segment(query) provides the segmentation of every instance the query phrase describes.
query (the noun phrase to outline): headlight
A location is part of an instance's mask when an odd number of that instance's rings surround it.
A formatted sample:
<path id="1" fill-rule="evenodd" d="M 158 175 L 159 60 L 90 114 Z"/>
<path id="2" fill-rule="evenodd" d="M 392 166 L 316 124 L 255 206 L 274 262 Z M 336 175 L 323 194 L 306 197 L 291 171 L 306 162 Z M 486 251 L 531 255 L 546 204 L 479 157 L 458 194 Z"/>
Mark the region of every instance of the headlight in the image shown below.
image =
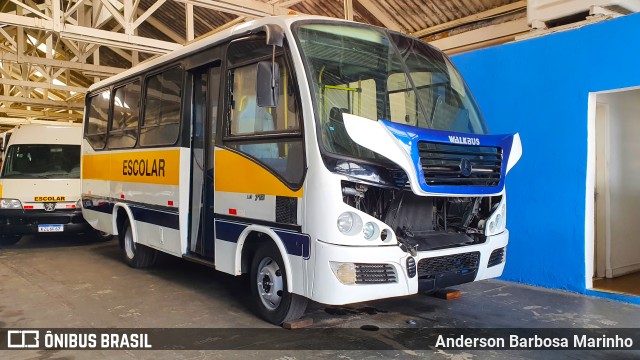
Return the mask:
<path id="1" fill-rule="evenodd" d="M 486 221 L 485 236 L 491 236 L 496 235 L 502 233 L 506 228 L 506 194 L 504 194 L 500 202 L 494 211 Z"/>
<path id="2" fill-rule="evenodd" d="M 337 222 L 337 226 L 340 232 L 346 235 L 352 235 L 356 234 L 360 232 L 362 228 L 362 219 L 357 214 L 350 212 L 344 212 L 338 217 Z"/>
<path id="3" fill-rule="evenodd" d="M 365 239 L 367 240 L 371 240 L 376 238 L 379 233 L 379 228 L 375 223 L 371 222 L 368 222 L 364 225 L 363 230 L 363 234 Z"/>
<path id="4" fill-rule="evenodd" d="M 0 199 L 0 209 L 22 209 L 22 205 L 20 201 L 16 199 Z"/>
<path id="5" fill-rule="evenodd" d="M 82 207 L 82 199 L 79 199 L 76 203 L 75 207 L 79 209 L 83 208 Z"/>

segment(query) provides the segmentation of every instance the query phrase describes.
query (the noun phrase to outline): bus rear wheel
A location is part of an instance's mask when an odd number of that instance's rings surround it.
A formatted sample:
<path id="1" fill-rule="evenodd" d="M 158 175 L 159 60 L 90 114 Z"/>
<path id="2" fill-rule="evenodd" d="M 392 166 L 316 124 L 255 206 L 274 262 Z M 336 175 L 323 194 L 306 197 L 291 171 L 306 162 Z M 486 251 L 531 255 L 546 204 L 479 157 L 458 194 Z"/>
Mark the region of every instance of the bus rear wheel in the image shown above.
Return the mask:
<path id="1" fill-rule="evenodd" d="M 285 270 L 280 252 L 274 244 L 263 244 L 257 250 L 252 260 L 250 280 L 251 291 L 255 309 L 260 317 L 273 324 L 279 325 L 284 322 L 294 320 L 300 318 L 305 312 L 307 303 L 307 299 L 299 295 L 289 292 L 287 285 L 287 274 Z"/>
<path id="2" fill-rule="evenodd" d="M 128 265 L 134 268 L 145 268 L 153 265 L 156 259 L 156 250 L 141 244 L 136 244 L 133 239 L 133 234 L 131 226 L 129 222 L 125 222 L 121 233 L 124 237 L 124 248 L 125 258 Z"/>
<path id="3" fill-rule="evenodd" d="M 20 240 L 22 236 L 20 235 L 0 235 L 0 245 L 12 245 L 16 244 Z"/>

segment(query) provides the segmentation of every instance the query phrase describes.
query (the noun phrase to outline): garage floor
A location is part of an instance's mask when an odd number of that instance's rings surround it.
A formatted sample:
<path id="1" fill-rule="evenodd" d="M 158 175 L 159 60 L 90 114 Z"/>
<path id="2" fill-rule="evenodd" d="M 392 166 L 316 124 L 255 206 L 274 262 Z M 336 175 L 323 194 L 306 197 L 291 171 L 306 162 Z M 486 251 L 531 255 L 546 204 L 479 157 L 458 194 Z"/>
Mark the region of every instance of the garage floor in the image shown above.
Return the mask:
<path id="1" fill-rule="evenodd" d="M 219 328 L 270 328 L 249 311 L 244 282 L 214 270 L 171 257 L 163 257 L 153 269 L 135 271 L 124 264 L 116 241 L 102 243 L 90 242 L 82 237 L 64 238 L 57 237 L 41 238 L 27 237 L 13 247 L 0 248 L 0 327 L 12 328 L 61 327 L 102 328 L 106 327 Z M 637 327 L 640 323 L 640 307 L 606 300 L 497 281 L 486 281 L 458 287 L 464 292 L 461 298 L 447 301 L 423 295 L 331 308 L 314 303 L 309 306 L 307 316 L 314 319 L 314 327 L 335 327 L 358 328 L 364 325 L 401 328 L 410 326 L 406 322 L 413 319 L 419 327 Z M 499 351 L 412 351 L 399 346 L 397 351 L 262 351 L 244 350 L 222 351 L 84 351 L 12 351 L 0 355 L 1 359 L 72 359 L 76 358 L 185 359 L 226 358 L 245 359 L 364 358 L 414 358 L 418 355 L 433 354 L 435 358 L 463 360 L 488 357 L 509 359 L 528 358 L 565 358 L 571 352 Z M 583 359 L 611 357 L 613 353 L 601 351 L 573 351 L 570 356 Z M 639 352 L 615 352 L 615 358 L 639 358 Z"/>

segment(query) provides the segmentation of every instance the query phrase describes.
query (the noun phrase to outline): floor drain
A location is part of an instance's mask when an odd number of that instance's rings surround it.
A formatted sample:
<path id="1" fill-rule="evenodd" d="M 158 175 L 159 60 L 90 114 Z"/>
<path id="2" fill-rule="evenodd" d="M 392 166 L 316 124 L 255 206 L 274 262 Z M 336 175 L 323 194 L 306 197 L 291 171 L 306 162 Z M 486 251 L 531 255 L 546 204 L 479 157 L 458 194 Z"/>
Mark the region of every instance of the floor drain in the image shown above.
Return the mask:
<path id="1" fill-rule="evenodd" d="M 379 327 L 374 325 L 363 325 L 359 328 L 366 331 L 378 331 L 379 329 Z"/>

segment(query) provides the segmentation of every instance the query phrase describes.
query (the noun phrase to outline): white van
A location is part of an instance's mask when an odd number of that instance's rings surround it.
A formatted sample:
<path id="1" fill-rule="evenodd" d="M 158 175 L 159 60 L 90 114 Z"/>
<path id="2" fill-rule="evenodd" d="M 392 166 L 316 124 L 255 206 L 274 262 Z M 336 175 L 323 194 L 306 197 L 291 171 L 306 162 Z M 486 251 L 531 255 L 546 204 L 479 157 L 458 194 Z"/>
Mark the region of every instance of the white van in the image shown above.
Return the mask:
<path id="1" fill-rule="evenodd" d="M 7 245 L 17 243 L 23 235 L 30 234 L 72 232 L 94 232 L 82 216 L 80 197 L 81 190 L 80 175 L 80 146 L 82 138 L 82 127 L 72 125 L 43 125 L 27 124 L 16 127 L 5 149 L 3 166 L 0 175 L 0 244 Z"/>

